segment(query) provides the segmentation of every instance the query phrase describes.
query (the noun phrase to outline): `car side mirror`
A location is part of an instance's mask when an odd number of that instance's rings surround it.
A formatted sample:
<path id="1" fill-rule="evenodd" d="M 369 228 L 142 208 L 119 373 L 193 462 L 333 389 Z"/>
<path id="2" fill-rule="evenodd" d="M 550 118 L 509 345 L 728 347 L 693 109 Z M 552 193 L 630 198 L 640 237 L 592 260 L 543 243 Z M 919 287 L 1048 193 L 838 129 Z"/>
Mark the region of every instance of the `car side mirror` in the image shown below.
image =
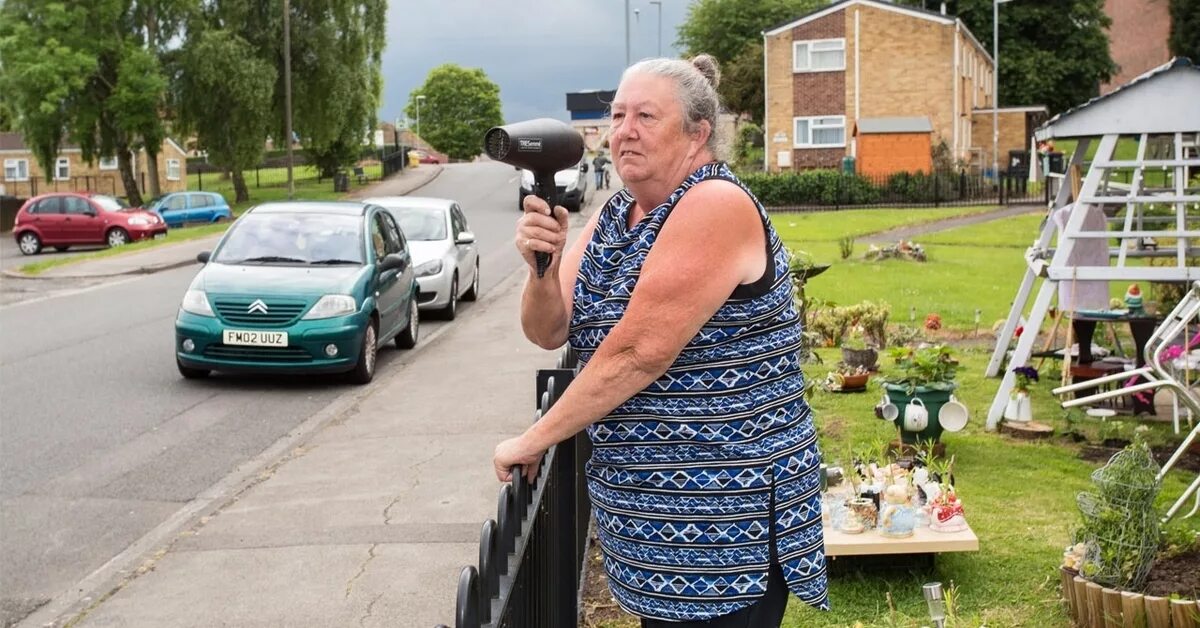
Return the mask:
<path id="1" fill-rule="evenodd" d="M 203 264 L 207 264 L 211 257 L 211 251 L 203 251 L 198 253 L 196 258 L 199 263 Z"/>
<path id="2" fill-rule="evenodd" d="M 409 262 L 406 256 L 394 253 L 384 257 L 379 264 L 379 268 L 380 272 L 384 272 L 392 270 L 403 271 Z"/>
<path id="3" fill-rule="evenodd" d="M 476 237 L 472 232 L 468 231 L 461 231 L 456 238 L 455 243 L 460 245 L 465 244 L 470 244 L 476 242 Z"/>
<path id="4" fill-rule="evenodd" d="M 83 215 L 90 217 L 94 217 L 93 218 L 97 216 L 97 212 L 94 210 L 90 210 L 90 209 L 83 212 L 82 211 Z"/>
<path id="5" fill-rule="evenodd" d="M 588 164 L 584 163 L 582 164 L 581 165 L 581 171 L 586 174 L 587 173 L 589 169 Z"/>

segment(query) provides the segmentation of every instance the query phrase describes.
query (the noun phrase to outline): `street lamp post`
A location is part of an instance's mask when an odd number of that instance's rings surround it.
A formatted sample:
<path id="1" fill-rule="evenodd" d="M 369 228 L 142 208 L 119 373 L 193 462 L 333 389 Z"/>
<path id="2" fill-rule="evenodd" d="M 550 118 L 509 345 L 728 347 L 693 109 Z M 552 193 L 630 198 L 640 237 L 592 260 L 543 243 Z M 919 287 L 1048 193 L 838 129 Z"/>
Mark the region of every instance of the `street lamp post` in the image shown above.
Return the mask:
<path id="1" fill-rule="evenodd" d="M 295 192 L 293 169 L 292 123 L 291 84 L 290 19 L 290 0 L 283 0 L 283 37 L 285 116 L 285 141 L 287 160 L 287 197 L 290 201 L 294 198 Z"/>
<path id="2" fill-rule="evenodd" d="M 417 95 L 415 100 L 417 105 L 416 126 L 416 136 L 420 142 L 421 131 L 420 133 L 421 106 L 422 102 L 426 99 L 424 95 Z"/>
<path id="3" fill-rule="evenodd" d="M 999 180 L 999 151 L 998 144 L 999 140 L 998 117 L 999 100 L 998 95 L 998 67 L 999 63 L 998 54 L 998 27 L 999 5 L 1013 0 L 993 0 L 993 86 L 992 96 L 993 100 L 993 162 L 994 176 Z"/>
<path id="4" fill-rule="evenodd" d="M 629 0 L 625 0 L 625 12 L 624 16 L 625 20 L 625 67 L 629 67 L 631 63 L 630 32 L 629 10 L 630 6 Z"/>
<path id="5" fill-rule="evenodd" d="M 662 58 L 662 49 L 661 45 L 662 41 L 662 4 L 661 0 L 650 0 L 649 4 L 656 5 L 657 9 L 658 24 L 657 25 L 657 56 Z"/>

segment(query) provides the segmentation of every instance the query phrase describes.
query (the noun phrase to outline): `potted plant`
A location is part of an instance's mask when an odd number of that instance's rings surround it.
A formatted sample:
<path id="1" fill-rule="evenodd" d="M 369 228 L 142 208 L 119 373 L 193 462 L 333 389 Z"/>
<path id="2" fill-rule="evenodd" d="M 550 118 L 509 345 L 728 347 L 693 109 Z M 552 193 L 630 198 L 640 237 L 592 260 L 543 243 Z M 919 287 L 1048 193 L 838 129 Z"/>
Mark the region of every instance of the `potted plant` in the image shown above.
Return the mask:
<path id="1" fill-rule="evenodd" d="M 1003 415 L 1006 420 L 1021 422 L 1028 422 L 1032 420 L 1032 407 L 1029 392 L 1030 387 L 1039 380 L 1038 372 L 1033 366 L 1019 366 L 1012 369 L 1016 379 L 1014 389 L 1007 404 Z"/>
<path id="2" fill-rule="evenodd" d="M 898 347 L 890 350 L 889 355 L 896 365 L 881 378 L 881 383 L 892 403 L 902 409 L 895 421 L 899 429 L 902 443 L 913 448 L 921 441 L 939 442 L 943 430 L 937 418 L 942 406 L 948 402 L 957 386 L 956 378 L 958 362 L 954 359 L 952 349 L 943 344 L 914 348 Z M 920 429 L 906 429 L 906 418 L 909 427 L 922 423 L 910 421 L 914 415 L 924 414 L 924 426 Z"/>

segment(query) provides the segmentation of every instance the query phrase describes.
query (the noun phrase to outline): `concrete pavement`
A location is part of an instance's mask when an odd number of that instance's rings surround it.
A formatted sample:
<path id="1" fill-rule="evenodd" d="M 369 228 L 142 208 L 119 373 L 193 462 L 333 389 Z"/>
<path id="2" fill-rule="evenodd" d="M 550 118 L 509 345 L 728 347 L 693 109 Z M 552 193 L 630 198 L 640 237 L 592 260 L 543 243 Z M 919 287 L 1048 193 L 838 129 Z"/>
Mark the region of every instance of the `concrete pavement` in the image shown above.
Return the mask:
<path id="1" fill-rule="evenodd" d="M 200 252 L 212 250 L 221 235 L 214 235 L 173 244 L 167 244 L 114 256 L 91 259 L 82 259 L 77 262 L 54 267 L 36 276 L 30 276 L 14 271 L 4 271 L 4 276 L 16 279 L 35 279 L 94 278 L 157 272 L 196 263 L 196 257 Z M 423 164 L 416 168 L 410 168 L 387 179 L 359 188 L 349 195 L 350 199 L 372 196 L 405 195 L 417 190 L 437 177 L 444 168 L 440 165 Z M 37 257 L 30 257 L 29 262 L 37 261 Z"/>

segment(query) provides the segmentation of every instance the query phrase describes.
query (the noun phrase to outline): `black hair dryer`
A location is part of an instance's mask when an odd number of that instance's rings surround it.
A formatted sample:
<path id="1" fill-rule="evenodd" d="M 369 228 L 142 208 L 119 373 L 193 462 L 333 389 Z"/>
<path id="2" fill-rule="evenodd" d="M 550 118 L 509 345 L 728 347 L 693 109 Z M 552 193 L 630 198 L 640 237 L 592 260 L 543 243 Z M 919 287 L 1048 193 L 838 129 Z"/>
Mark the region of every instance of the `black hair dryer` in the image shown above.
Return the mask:
<path id="1" fill-rule="evenodd" d="M 491 159 L 532 171 L 535 183 L 533 192 L 548 203 L 552 209 L 558 202 L 554 176 L 556 172 L 572 167 L 581 160 L 584 150 L 583 141 L 580 133 L 565 123 L 555 119 L 541 118 L 491 128 L 485 135 L 484 142 L 485 152 Z M 535 256 L 538 278 L 542 277 L 551 260 L 549 254 L 536 252 Z"/>

